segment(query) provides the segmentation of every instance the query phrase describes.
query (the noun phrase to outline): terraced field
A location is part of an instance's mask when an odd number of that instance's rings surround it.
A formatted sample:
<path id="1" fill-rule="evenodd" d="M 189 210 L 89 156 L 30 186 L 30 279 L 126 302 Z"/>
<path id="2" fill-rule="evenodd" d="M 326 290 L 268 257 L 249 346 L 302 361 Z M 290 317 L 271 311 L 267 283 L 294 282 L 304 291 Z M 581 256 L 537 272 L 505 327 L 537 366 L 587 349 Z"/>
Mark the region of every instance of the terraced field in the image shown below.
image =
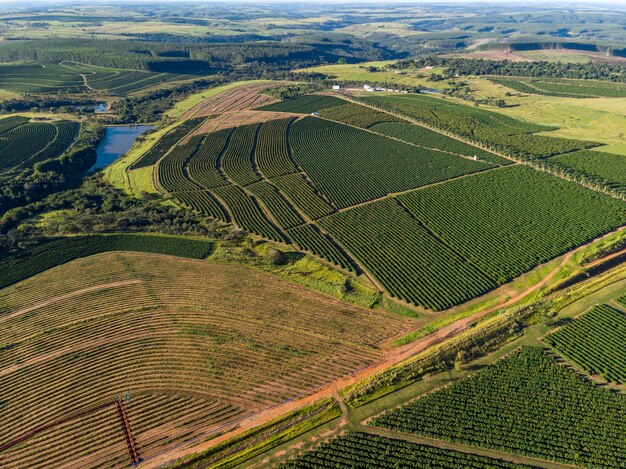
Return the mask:
<path id="1" fill-rule="evenodd" d="M 263 238 L 295 246 L 343 268 L 367 274 L 384 292 L 426 309 L 441 310 L 479 296 L 546 261 L 626 223 L 626 203 L 530 168 L 512 164 L 511 160 L 377 110 L 353 104 L 336 105 L 337 97 L 327 103 L 327 97 L 302 97 L 280 103 L 289 115 L 281 120 L 269 115 L 269 120 L 221 127 L 231 113 L 209 116 L 189 138 L 181 132 L 161 145 L 165 152 L 176 138 L 182 142 L 158 161 L 155 174 L 161 188 L 184 205 L 212 217 L 234 222 L 239 227 Z M 483 119 L 483 125 L 498 125 L 512 136 L 527 135 L 542 128 L 477 110 L 464 111 L 468 120 Z M 309 116 L 293 116 L 292 109 L 313 103 L 329 104 L 321 114 L 330 113 L 347 124 Z M 152 164 L 162 153 L 152 150 L 156 157 L 139 160 L 136 165 Z M 177 128 L 191 129 L 190 119 Z M 201 129 L 220 129 L 204 134 Z"/>
<path id="2" fill-rule="evenodd" d="M 34 93 L 49 94 L 62 92 L 68 94 L 99 91 L 117 95 L 124 95 L 167 82 L 177 80 L 185 80 L 187 76 L 178 74 L 149 72 L 145 71 L 115 69 L 71 62 L 51 63 L 37 62 L 22 64 L 0 64 L 0 89 L 23 93 Z"/>
<path id="3" fill-rule="evenodd" d="M 0 120 L 0 174 L 12 171 L 18 171 L 32 166 L 38 162 L 59 156 L 69 147 L 78 135 L 80 124 L 75 122 L 62 120 L 45 122 L 31 122 L 21 117 L 11 117 Z"/>
<path id="4" fill-rule="evenodd" d="M 0 290 L 0 344 L 0 399 L 4 410 L 0 430 L 0 456 L 3 467 L 105 467 L 131 464 L 116 399 L 120 398 L 138 457 L 147 461 L 164 450 L 203 439 L 234 427 L 240 419 L 279 403 L 307 395 L 320 386 L 372 363 L 380 357 L 380 342 L 408 328 L 412 320 L 360 309 L 249 268 L 165 256 L 135 253 L 108 253 L 77 260 Z"/>

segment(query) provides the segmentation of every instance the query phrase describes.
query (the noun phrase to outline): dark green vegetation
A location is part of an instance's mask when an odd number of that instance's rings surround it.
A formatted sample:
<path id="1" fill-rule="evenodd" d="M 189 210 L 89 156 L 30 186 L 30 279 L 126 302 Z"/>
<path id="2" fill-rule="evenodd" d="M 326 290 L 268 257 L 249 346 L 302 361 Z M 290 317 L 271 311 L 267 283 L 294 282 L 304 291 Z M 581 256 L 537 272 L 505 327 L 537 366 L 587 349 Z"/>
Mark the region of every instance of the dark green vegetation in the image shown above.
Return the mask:
<path id="1" fill-rule="evenodd" d="M 626 411 L 626 397 L 600 388 L 557 363 L 542 348 L 530 347 L 469 377 L 428 395 L 397 410 L 389 412 L 375 419 L 374 425 L 406 432 L 566 463 L 593 467 L 614 468 L 626 465 L 626 443 L 623 437 L 626 426 L 623 416 Z"/>
<path id="2" fill-rule="evenodd" d="M 260 110 L 282 112 L 287 112 L 309 114 L 309 113 L 318 112 L 324 109 L 343 104 L 344 101 L 335 97 L 329 96 L 309 95 L 305 95 L 265 106 L 258 109 Z"/>
<path id="3" fill-rule="evenodd" d="M 599 235 L 626 223 L 626 204 L 584 188 L 576 184 L 519 165 L 501 169 L 435 186 L 398 197 L 399 202 L 403 205 L 435 235 L 492 279 L 500 284 Z"/>
<path id="4" fill-rule="evenodd" d="M 470 141 L 485 145 L 493 149 L 524 159 L 542 158 L 598 146 L 598 143 L 537 135 L 533 133 L 555 129 L 548 127 L 524 122 L 487 110 L 460 105 L 436 98 L 419 95 L 406 95 L 402 96 L 375 96 L 363 98 L 364 102 L 390 111 L 402 114 L 441 130 L 451 132 Z"/>
<path id="5" fill-rule="evenodd" d="M 623 340 L 626 332 L 626 314 L 608 305 L 598 305 L 550 335 L 546 336 L 544 340 L 565 357 L 590 374 L 597 375 L 608 381 L 619 383 L 626 381 L 626 365 L 623 360 L 626 355 L 626 345 Z M 626 298 L 620 298 L 620 303 L 626 303 Z"/>
<path id="6" fill-rule="evenodd" d="M 507 165 L 513 162 L 495 154 L 462 142 L 426 128 L 404 122 L 388 122 L 374 125 L 370 129 L 373 131 L 425 147 L 436 149 L 469 157 L 476 157 L 483 161 L 499 165 Z"/>
<path id="7" fill-rule="evenodd" d="M 493 82 L 523 93 L 536 94 L 549 96 L 590 98 L 593 97 L 626 97 L 626 85 L 621 84 L 596 81 L 578 80 L 519 78 L 515 79 L 507 78 L 498 78 L 492 77 L 488 79 Z"/>
<path id="8" fill-rule="evenodd" d="M 318 449 L 306 453 L 298 459 L 285 463 L 280 467 L 292 469 L 307 469 L 335 467 L 370 467 L 376 461 L 376 467 L 385 468 L 407 467 L 440 469 L 461 468 L 493 469 L 504 468 L 527 468 L 527 466 L 481 456 L 427 446 L 365 433 L 349 433 L 348 435 L 338 438 L 329 443 L 322 444 Z"/>
<path id="9" fill-rule="evenodd" d="M 21 117 L 11 117 L 0 120 L 0 177 L 4 177 L 3 173 L 20 171 L 30 167 L 39 162 L 58 157 L 66 151 L 78 135 L 80 127 L 78 123 L 70 121 L 34 122 L 27 122 Z M 2 128 L 8 129 L 3 132 Z"/>
<path id="10" fill-rule="evenodd" d="M 12 64 L 0 64 L 0 88 L 21 93 L 39 93 L 43 94 L 60 93 L 71 94 L 98 91 L 118 95 L 124 95 L 166 82 L 185 78 L 184 75 L 101 67 L 92 65 L 61 61 L 60 63 L 44 62 L 39 62 Z"/>
<path id="11" fill-rule="evenodd" d="M 178 125 L 171 130 L 152 147 L 145 153 L 132 165 L 132 169 L 136 169 L 147 166 L 153 165 L 159 161 L 164 155 L 182 139 L 200 125 L 204 120 L 204 118 L 192 118 Z"/>
<path id="12" fill-rule="evenodd" d="M 388 291 L 391 295 L 430 309 L 441 310 L 479 295 L 495 287 L 495 283 L 447 246 L 431 235 L 418 221 L 393 199 L 386 199 L 333 215 L 319 221 L 320 225 L 360 260 L 363 264 Z"/>
<path id="13" fill-rule="evenodd" d="M 494 167 L 489 164 L 470 160 L 438 151 L 420 148 L 337 123 L 307 117 L 292 124 L 289 137 L 294 157 L 305 172 L 310 176 L 316 187 L 338 207 L 343 208 L 384 196 L 390 193 L 399 192 Z"/>
<path id="14" fill-rule="evenodd" d="M 177 145 L 158 165 L 158 183 L 169 193 L 186 205 L 206 215 L 226 221 L 233 221 L 240 227 L 250 232 L 275 241 L 292 243 L 341 267 L 352 270 L 352 263 L 334 242 L 315 227 L 307 224 L 303 216 L 313 213 L 321 216 L 334 211 L 297 172 L 287 149 L 287 134 L 291 119 L 285 119 L 261 124 L 246 125 L 201 136 L 192 137 L 188 143 Z"/>
<path id="15" fill-rule="evenodd" d="M 437 132 L 402 121 L 398 117 L 355 104 L 327 107 L 327 111 L 345 121 L 365 125 L 377 121 L 371 131 L 315 117 L 289 118 L 248 125 L 191 138 L 186 144 L 179 144 L 159 162 L 157 173 L 160 186 L 184 205 L 268 239 L 295 245 L 346 269 L 361 268 L 392 296 L 429 309 L 441 310 L 476 297 L 573 248 L 626 223 L 626 206 L 620 201 L 528 167 L 510 165 L 509 160 Z M 482 130 L 495 126 L 504 137 L 535 137 L 529 133 L 545 128 L 464 106 L 417 96 L 396 98 L 415 112 L 436 118 L 441 125 L 449 119 L 460 128 L 474 128 L 479 121 Z M 575 147 L 580 142 L 567 141 Z M 395 135 L 389 139 L 383 133 Z"/>
<path id="16" fill-rule="evenodd" d="M 368 108 L 351 103 L 347 103 L 323 109 L 321 116 L 325 118 L 361 128 L 368 129 L 377 124 L 389 122 L 402 122 L 401 119 L 395 117 L 389 114 L 374 109 Z"/>
<path id="17" fill-rule="evenodd" d="M 596 151 L 590 151 L 586 150 L 554 157 L 549 160 L 552 163 L 567 170 L 575 173 L 582 174 L 591 180 L 609 188 L 622 192 L 626 192 L 626 157 L 620 155 Z"/>
<path id="18" fill-rule="evenodd" d="M 414 67 L 419 68 L 427 66 L 441 67 L 445 69 L 443 78 L 451 78 L 462 76 L 495 76 L 518 77 L 535 79 L 540 78 L 564 79 L 595 80 L 626 83 L 626 67 L 622 64 L 573 64 L 567 63 L 538 61 L 534 62 L 452 58 L 430 56 L 414 61 L 401 61 L 393 66 L 401 69 Z M 572 82 L 585 87 L 595 86 L 605 90 L 610 88 L 609 84 L 600 84 L 593 82 L 584 84 L 580 82 Z M 554 82 L 554 80 L 538 80 L 542 82 Z"/>
<path id="19" fill-rule="evenodd" d="M 20 116 L 0 119 L 0 216 L 9 209 L 41 199 L 54 192 L 79 184 L 85 172 L 95 161 L 95 147 L 102 136 L 102 129 L 97 125 L 86 123 L 82 125 L 75 122 L 62 120 L 48 121 L 32 121 Z"/>
<path id="20" fill-rule="evenodd" d="M 212 244 L 206 241 L 187 238 L 151 235 L 131 234 L 80 236 L 65 238 L 43 244 L 8 260 L 0 263 L 0 289 L 54 267 L 76 259 L 108 251 L 131 251 L 173 255 L 181 257 L 200 259 L 209 255 L 212 249 Z"/>

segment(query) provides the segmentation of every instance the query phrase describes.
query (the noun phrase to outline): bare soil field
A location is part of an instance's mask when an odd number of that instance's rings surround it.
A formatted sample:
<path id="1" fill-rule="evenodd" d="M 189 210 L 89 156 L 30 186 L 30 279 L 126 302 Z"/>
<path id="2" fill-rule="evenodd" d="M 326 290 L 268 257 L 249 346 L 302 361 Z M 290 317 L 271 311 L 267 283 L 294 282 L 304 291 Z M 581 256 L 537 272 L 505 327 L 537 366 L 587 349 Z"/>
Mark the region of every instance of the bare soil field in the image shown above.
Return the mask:
<path id="1" fill-rule="evenodd" d="M 4 468 L 125 466 L 131 463 L 131 447 L 148 466 L 180 447 L 189 447 L 230 430 L 257 415 L 271 414 L 331 384 L 369 367 L 383 358 L 382 344 L 391 337 L 410 330 L 414 320 L 359 308 L 246 267 L 155 255 L 132 253 L 109 253 L 82 259 L 53 269 L 0 291 L 0 345 L 0 402 L 4 411 L 0 429 L 0 459 Z M 119 398 L 124 417 L 116 404 Z"/>
<path id="2" fill-rule="evenodd" d="M 276 85 L 264 83 L 259 84 L 249 85 L 234 88 L 209 98 L 199 103 L 191 108 L 183 114 L 182 119 L 187 119 L 193 117 L 201 117 L 253 108 L 258 107 L 276 102 L 276 100 L 268 96 L 260 94 L 265 90 Z"/>

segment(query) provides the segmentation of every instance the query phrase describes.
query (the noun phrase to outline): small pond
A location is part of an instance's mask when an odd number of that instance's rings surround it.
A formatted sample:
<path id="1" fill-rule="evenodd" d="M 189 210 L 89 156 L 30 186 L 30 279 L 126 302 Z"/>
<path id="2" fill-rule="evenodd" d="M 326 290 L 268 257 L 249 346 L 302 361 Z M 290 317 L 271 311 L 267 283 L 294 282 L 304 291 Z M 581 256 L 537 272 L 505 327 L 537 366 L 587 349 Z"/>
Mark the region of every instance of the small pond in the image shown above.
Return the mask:
<path id="1" fill-rule="evenodd" d="M 96 163 L 92 166 L 91 170 L 99 170 L 114 162 L 118 158 L 127 152 L 133 144 L 138 136 L 155 126 L 149 125 L 125 125 L 123 126 L 110 126 L 106 128 L 104 137 L 99 144 L 96 150 L 97 154 L 97 158 Z"/>

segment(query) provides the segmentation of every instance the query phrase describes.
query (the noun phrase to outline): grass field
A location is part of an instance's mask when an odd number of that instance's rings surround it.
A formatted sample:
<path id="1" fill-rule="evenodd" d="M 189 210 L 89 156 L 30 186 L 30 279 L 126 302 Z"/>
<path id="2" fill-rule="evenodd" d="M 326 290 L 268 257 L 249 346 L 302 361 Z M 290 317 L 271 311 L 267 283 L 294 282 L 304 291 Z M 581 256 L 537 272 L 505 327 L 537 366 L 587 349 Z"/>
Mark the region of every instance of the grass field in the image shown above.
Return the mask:
<path id="1" fill-rule="evenodd" d="M 15 442 L 1 451 L 4 467 L 45 467 L 80 462 L 91 467 L 102 464 L 123 465 L 129 461 L 120 421 L 115 409 L 115 399 L 121 396 L 139 456 L 147 461 L 165 449 L 184 442 L 188 444 L 234 426 L 239 419 L 276 404 L 307 395 L 317 387 L 371 363 L 380 356 L 380 342 L 409 326 L 409 319 L 361 309 L 263 273 L 242 266 L 139 253 L 109 253 L 81 259 L 53 269 L 0 291 L 3 354 L 0 360 L 1 400 L 8 410 L 0 427 L 3 444 Z"/>
<path id="2" fill-rule="evenodd" d="M 490 108 L 492 111 L 526 121 L 559 128 L 548 133 L 552 136 L 576 139 L 581 139 L 600 142 L 606 145 L 600 151 L 626 155 L 626 145 L 624 141 L 624 128 L 626 128 L 626 98 L 589 98 L 585 99 L 536 95 L 506 96 L 507 92 L 511 92 L 510 88 L 497 85 L 484 78 L 469 78 L 468 82 L 478 98 L 501 98 L 511 105 L 505 108 Z"/>

